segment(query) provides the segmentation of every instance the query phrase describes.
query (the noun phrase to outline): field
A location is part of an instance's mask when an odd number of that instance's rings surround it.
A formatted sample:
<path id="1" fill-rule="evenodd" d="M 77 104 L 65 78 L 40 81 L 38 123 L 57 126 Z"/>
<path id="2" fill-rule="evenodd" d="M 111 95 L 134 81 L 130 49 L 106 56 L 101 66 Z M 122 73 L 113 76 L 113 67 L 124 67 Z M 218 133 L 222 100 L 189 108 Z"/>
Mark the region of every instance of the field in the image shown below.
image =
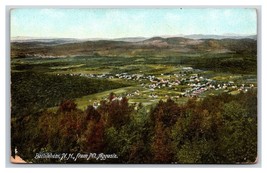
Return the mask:
<path id="1" fill-rule="evenodd" d="M 145 58 L 127 57 L 103 57 L 77 56 L 79 57 L 59 58 L 34 58 L 12 59 L 12 77 L 14 77 L 14 82 L 20 82 L 19 87 L 28 88 L 30 92 L 34 92 L 31 87 L 23 86 L 28 84 L 34 86 L 32 83 L 45 83 L 52 86 L 52 90 L 65 92 L 64 88 L 71 88 L 78 91 L 70 96 L 60 97 L 55 100 L 52 104 L 46 102 L 44 107 L 51 107 L 56 106 L 64 99 L 74 99 L 80 109 L 85 109 L 88 104 L 92 104 L 108 97 L 109 93 L 114 92 L 118 97 L 128 96 L 130 103 L 143 103 L 146 105 L 157 103 L 160 99 L 165 100 L 169 97 L 181 103 L 185 103 L 187 98 L 180 97 L 188 90 L 192 90 L 197 83 L 205 84 L 209 82 L 210 86 L 205 87 L 208 91 L 202 92 L 197 96 L 202 97 L 208 94 L 218 94 L 223 92 L 236 93 L 242 85 L 248 89 L 252 86 L 257 87 L 257 81 L 255 72 L 243 71 L 246 73 L 231 73 L 224 69 L 218 70 L 216 65 L 213 70 L 210 66 L 208 70 L 196 69 L 194 64 L 181 64 L 180 61 L 184 58 L 176 57 L 169 58 L 163 57 L 159 58 L 149 57 Z M 39 91 L 35 91 L 34 95 L 42 97 L 47 97 L 47 99 L 54 98 L 54 96 L 50 95 L 43 91 L 48 87 L 41 84 Z M 220 61 L 225 62 L 229 57 L 219 55 Z M 36 82 L 32 74 L 41 75 Z M 102 82 L 103 83 L 100 87 L 88 86 L 93 84 L 97 86 Z M 24 85 L 18 79 L 18 78 L 23 78 Z M 21 97 L 18 90 L 16 96 Z M 63 88 L 59 88 L 55 85 L 61 85 Z M 194 61 L 188 54 L 190 61 Z M 157 83 L 157 87 L 150 86 Z M 196 78 L 190 81 L 191 76 Z M 69 94 L 71 94 L 69 90 L 65 90 Z M 225 66 L 229 69 L 234 67 Z M 186 82 L 182 84 L 184 78 Z M 224 84 L 228 86 L 222 88 Z M 212 59 L 205 58 L 211 61 Z M 250 69 L 255 71 L 255 68 Z M 41 96 L 40 93 L 45 93 Z M 80 84 L 85 86 L 78 86 Z M 79 84 L 78 80 L 81 80 Z M 12 86 L 16 86 L 16 83 Z M 77 85 L 73 85 L 75 82 Z"/>
<path id="2" fill-rule="evenodd" d="M 111 153 L 115 152 L 122 158 L 116 162 L 108 161 L 103 163 L 172 163 L 176 162 L 181 163 L 223 163 L 254 162 L 257 154 L 255 150 L 256 143 L 255 132 L 257 117 L 257 66 L 256 41 L 250 39 L 230 40 L 203 40 L 197 41 L 188 39 L 176 38 L 171 39 L 154 38 L 138 43 L 133 43 L 110 41 L 102 41 L 41 46 L 37 43 L 13 43 L 11 53 L 11 91 L 12 147 L 19 147 L 22 157 L 31 162 L 65 162 L 52 160 L 38 161 L 32 159 L 35 151 L 48 151 L 59 152 L 64 150 L 76 152 L 101 152 L 105 145 L 105 152 Z M 231 156 L 227 159 L 224 153 L 228 146 L 232 147 L 231 138 L 236 139 L 244 135 L 230 131 L 234 127 L 233 121 L 240 122 L 240 129 L 245 123 L 249 124 L 249 129 L 243 129 L 252 144 L 248 149 L 248 156 L 244 159 L 246 151 L 239 149 L 248 144 L 246 142 L 232 148 L 239 151 L 240 157 Z M 168 43 L 168 47 L 160 47 L 153 45 L 156 39 Z M 145 154 L 146 158 L 133 159 L 139 150 Z M 167 156 L 161 154 L 165 152 L 171 152 L 171 160 L 165 160 Z M 169 151 L 161 151 L 168 143 L 172 144 Z M 223 139 L 227 141 L 225 145 L 219 146 Z M 161 135 L 165 136 L 167 141 L 162 141 Z M 91 148 L 87 140 L 93 140 Z M 227 136 L 229 130 L 234 136 Z M 244 112 L 248 112 L 242 121 Z M 189 147 L 196 153 L 190 153 Z M 119 141 L 126 143 L 123 147 Z M 35 123 L 37 127 L 30 127 Z M 173 142 L 166 142 L 171 138 Z M 59 134 L 62 138 L 56 139 Z M 68 140 L 73 142 L 67 145 Z M 158 154 L 155 150 L 160 150 Z M 98 163 L 93 161 L 89 163 Z"/>

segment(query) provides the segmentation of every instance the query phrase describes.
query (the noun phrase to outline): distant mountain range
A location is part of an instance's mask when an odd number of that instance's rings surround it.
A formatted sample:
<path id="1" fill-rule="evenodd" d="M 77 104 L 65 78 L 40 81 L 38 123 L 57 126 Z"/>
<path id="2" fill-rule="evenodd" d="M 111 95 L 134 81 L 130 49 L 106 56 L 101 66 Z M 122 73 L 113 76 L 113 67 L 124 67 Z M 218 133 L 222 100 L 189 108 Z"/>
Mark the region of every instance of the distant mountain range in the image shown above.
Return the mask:
<path id="1" fill-rule="evenodd" d="M 31 37 L 25 37 L 19 36 L 17 37 L 13 37 L 11 38 L 11 42 L 44 42 L 49 43 L 53 42 L 62 43 L 71 43 L 78 42 L 93 41 L 106 40 L 117 41 L 134 42 L 144 41 L 145 40 L 149 38 L 143 37 L 134 37 L 116 38 L 111 38 L 113 39 L 107 38 L 87 38 L 83 39 L 75 38 L 49 38 Z"/>
<path id="2" fill-rule="evenodd" d="M 186 38 L 195 39 L 243 39 L 247 38 L 257 40 L 257 35 L 231 35 L 233 34 L 225 35 L 206 35 L 198 34 L 195 34 L 191 35 L 187 35 L 183 36 Z"/>
<path id="3" fill-rule="evenodd" d="M 189 36 L 177 37 L 173 37 L 165 36 L 148 38 L 142 37 L 133 37 L 113 39 L 87 39 L 57 38 L 14 38 L 11 42 L 11 57 L 15 58 L 36 57 L 41 57 L 45 58 L 56 57 L 79 56 L 126 56 L 124 57 L 133 56 L 137 57 L 156 56 L 180 56 L 180 54 L 189 53 L 193 53 L 195 54 L 208 52 L 217 54 L 226 53 L 251 54 L 256 54 L 257 50 L 257 43 L 256 36 L 232 36 L 229 39 L 228 36 L 206 35 L 187 35 Z"/>
<path id="4" fill-rule="evenodd" d="M 155 38 L 153 37 L 134 37 L 114 38 L 87 38 L 83 39 L 73 38 L 47 38 L 33 37 L 29 37 L 19 36 L 17 37 L 13 37 L 11 38 L 11 42 L 38 42 L 49 43 L 60 44 L 80 42 L 91 41 L 107 40 L 114 41 L 134 42 L 139 42 L 144 41 L 151 38 Z M 257 40 L 257 35 L 236 35 L 232 34 L 224 35 L 209 35 L 197 34 L 194 34 L 190 35 L 181 35 L 165 36 L 167 35 L 160 36 L 158 37 L 165 38 L 180 37 L 192 39 L 243 39 L 247 38 Z"/>

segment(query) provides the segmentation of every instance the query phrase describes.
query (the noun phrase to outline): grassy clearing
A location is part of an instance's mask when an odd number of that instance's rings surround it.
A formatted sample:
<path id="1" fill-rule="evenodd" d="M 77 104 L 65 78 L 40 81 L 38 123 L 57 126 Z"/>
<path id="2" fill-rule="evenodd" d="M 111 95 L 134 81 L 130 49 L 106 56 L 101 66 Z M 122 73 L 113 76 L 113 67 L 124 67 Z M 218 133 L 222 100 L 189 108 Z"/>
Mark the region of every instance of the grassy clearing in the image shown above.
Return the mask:
<path id="1" fill-rule="evenodd" d="M 50 69 L 55 70 L 60 70 L 69 69 L 78 68 L 86 65 L 84 64 L 80 64 L 76 65 L 72 65 L 64 66 L 50 67 Z"/>
<path id="2" fill-rule="evenodd" d="M 222 73 L 218 74 L 215 74 L 217 75 L 212 78 L 213 80 L 222 81 L 222 82 L 225 81 L 236 81 L 242 78 L 242 76 L 241 75 L 237 75 Z"/>
<path id="3" fill-rule="evenodd" d="M 97 93 L 96 94 L 92 94 L 90 95 L 84 96 L 80 98 L 75 99 L 75 103 L 77 104 L 78 108 L 80 108 L 82 110 L 86 109 L 88 105 L 92 105 L 95 102 L 99 102 L 99 101 L 104 99 L 108 97 L 111 92 L 116 93 L 114 94 L 119 95 L 127 93 L 127 92 L 135 89 L 137 87 L 134 87 L 130 86 L 132 87 L 127 87 L 116 89 L 106 91 Z"/>
<path id="4" fill-rule="evenodd" d="M 127 97 L 129 99 L 129 103 L 141 103 L 144 105 L 152 105 L 156 103 L 160 100 L 166 101 L 169 98 L 171 98 L 178 103 L 179 103 L 183 104 L 187 102 L 188 98 L 184 97 L 182 98 L 177 98 L 174 96 L 179 96 L 180 92 L 174 91 L 172 90 L 158 89 L 154 91 L 140 87 L 141 86 L 129 86 L 131 87 L 127 87 L 116 89 L 110 90 L 98 93 L 85 96 L 75 99 L 75 103 L 77 104 L 78 108 L 82 110 L 86 109 L 88 105 L 93 105 L 95 101 L 96 102 L 100 102 L 102 100 L 107 98 L 111 92 L 115 93 L 118 96 L 127 96 L 127 94 L 132 94 L 136 91 L 138 90 L 139 91 L 139 95 L 134 95 Z M 154 98 L 150 95 L 158 95 L 156 96 L 158 97 Z"/>
<path id="5" fill-rule="evenodd" d="M 240 93 L 240 91 L 233 91 L 229 93 L 232 95 L 236 95 Z"/>

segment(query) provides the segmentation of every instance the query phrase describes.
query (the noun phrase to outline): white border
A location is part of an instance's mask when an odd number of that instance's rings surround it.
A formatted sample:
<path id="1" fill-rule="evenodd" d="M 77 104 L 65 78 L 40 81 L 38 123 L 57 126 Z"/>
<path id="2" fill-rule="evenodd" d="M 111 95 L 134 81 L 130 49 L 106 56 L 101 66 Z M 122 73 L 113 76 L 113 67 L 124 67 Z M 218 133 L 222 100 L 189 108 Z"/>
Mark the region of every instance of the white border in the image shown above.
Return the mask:
<path id="1" fill-rule="evenodd" d="M 29 6 L 33 5 L 40 6 L 44 5 L 47 6 L 92 6 L 103 6 L 107 7 L 114 6 L 121 6 L 123 7 L 132 5 L 136 7 L 141 6 L 152 6 L 157 7 L 167 6 L 169 7 L 173 5 L 180 6 L 220 6 L 220 5 L 229 7 L 234 6 L 261 6 L 262 17 L 261 21 L 266 21 L 264 18 L 267 8 L 266 10 L 265 0 L 225 0 L 221 1 L 197 0 L 182 0 L 178 1 L 172 0 L 166 0 L 162 1 L 158 0 L 154 0 L 150 2 L 147 0 L 128 0 L 127 2 L 118 0 L 112 1 L 97 0 L 95 1 L 85 2 L 81 0 L 69 1 L 71 0 L 64 0 L 64 2 L 52 0 L 47 0 L 44 2 L 25 0 L 24 1 L 18 0 L 2 0 L 0 3 L 1 6 L 0 13 L 2 25 L 0 34 L 0 38 L 2 39 L 1 49 L 0 68 L 0 73 L 1 81 L 5 81 L 5 84 L 1 85 L 1 93 L 2 98 L 0 103 L 1 107 L 1 118 L 0 122 L 4 124 L 0 128 L 2 139 L 0 150 L 2 154 L 0 165 L 1 172 L 39 172 L 38 168 L 30 168 L 16 169 L 6 168 L 6 164 L 9 160 L 6 161 L 6 157 L 2 157 L 9 151 L 6 147 L 6 143 L 3 142 L 7 133 L 7 127 L 8 123 L 6 117 L 6 109 L 8 109 L 5 96 L 8 90 L 7 84 L 8 79 L 6 79 L 7 65 L 8 63 L 6 55 L 6 46 L 4 43 L 8 44 L 8 33 L 6 30 L 7 27 L 3 27 L 6 23 L 6 6 Z M 252 172 L 250 171 L 262 172 L 266 167 L 264 160 L 264 147 L 262 149 L 261 165 L 260 163 L 261 169 L 250 170 L 248 167 L 239 167 L 234 169 L 230 168 L 233 166 L 226 166 L 227 170 L 214 168 L 217 167 L 222 168 L 223 166 L 218 165 L 210 166 L 213 168 L 208 168 L 205 165 L 196 167 L 199 168 L 204 166 L 205 168 L 194 170 L 200 172 L 219 171 L 226 172 L 224 171 Z M 262 60 L 258 62 L 258 82 L 262 81 L 262 91 L 259 87 L 259 97 L 262 105 L 266 105 L 266 91 L 263 89 L 267 87 L 264 83 L 264 77 L 266 74 L 266 68 L 261 68 L 259 66 L 266 67 L 266 61 L 264 57 L 266 57 L 266 49 L 262 48 Z M 134 168 L 134 165 L 120 166 L 124 169 L 118 169 L 116 165 L 114 166 L 108 166 L 113 171 L 134 172 L 142 170 L 147 172 L 151 170 L 144 170 L 139 167 L 138 170 L 134 169 L 129 169 L 125 170 L 126 167 Z M 259 45 L 265 45 L 266 41 L 264 33 L 266 30 L 266 23 L 262 22 L 262 26 L 258 28 L 258 34 L 262 34 L 262 39 L 259 38 Z M 52 168 L 42 169 L 45 171 L 51 171 L 49 170 L 60 172 L 76 171 L 76 170 L 68 168 L 77 167 L 73 165 L 64 165 L 65 168 L 59 169 Z M 172 167 L 166 171 L 181 171 L 185 172 L 192 171 L 192 169 L 187 169 L 191 166 L 186 166 L 188 168 L 178 166 L 170 166 Z M 110 169 L 105 169 L 97 165 L 93 168 L 89 170 L 99 172 L 105 171 L 109 172 Z M 159 165 L 150 165 L 150 169 L 161 172 Z M 264 119 L 264 114 L 267 110 L 258 110 L 262 113 L 261 122 L 265 122 Z M 263 146 L 267 146 L 264 136 L 262 136 L 262 146 Z M 266 131 L 266 126 L 262 123 L 262 130 L 259 134 Z M 81 168 L 77 171 L 82 172 L 89 171 L 85 168 Z M 163 168 L 170 167 L 162 165 Z M 261 105 L 260 101 L 257 105 Z M 37 165 L 33 167 L 39 166 Z"/>

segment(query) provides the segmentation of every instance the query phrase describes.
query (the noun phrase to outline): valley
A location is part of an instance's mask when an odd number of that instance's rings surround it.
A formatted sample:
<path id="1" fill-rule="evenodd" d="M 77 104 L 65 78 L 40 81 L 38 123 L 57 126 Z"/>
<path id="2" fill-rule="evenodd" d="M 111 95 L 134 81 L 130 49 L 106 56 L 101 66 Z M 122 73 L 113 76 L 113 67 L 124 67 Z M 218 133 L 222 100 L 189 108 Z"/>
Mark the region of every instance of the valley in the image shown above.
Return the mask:
<path id="1" fill-rule="evenodd" d="M 169 38 L 154 37 L 135 41 L 107 40 L 84 41 L 62 40 L 51 41 L 35 40 L 11 42 L 11 115 L 12 151 L 17 148 L 21 157 L 28 162 L 37 163 L 205 163 L 223 163 L 254 162 L 257 154 L 257 40 L 248 38 L 236 39 L 207 39 Z M 33 159 L 37 152 L 51 152 L 58 152 L 67 151 L 74 154 L 81 153 L 99 153 L 116 154 L 116 160 L 109 159 L 101 161 L 91 160 L 67 160 L 47 159 L 39 160 Z"/>

